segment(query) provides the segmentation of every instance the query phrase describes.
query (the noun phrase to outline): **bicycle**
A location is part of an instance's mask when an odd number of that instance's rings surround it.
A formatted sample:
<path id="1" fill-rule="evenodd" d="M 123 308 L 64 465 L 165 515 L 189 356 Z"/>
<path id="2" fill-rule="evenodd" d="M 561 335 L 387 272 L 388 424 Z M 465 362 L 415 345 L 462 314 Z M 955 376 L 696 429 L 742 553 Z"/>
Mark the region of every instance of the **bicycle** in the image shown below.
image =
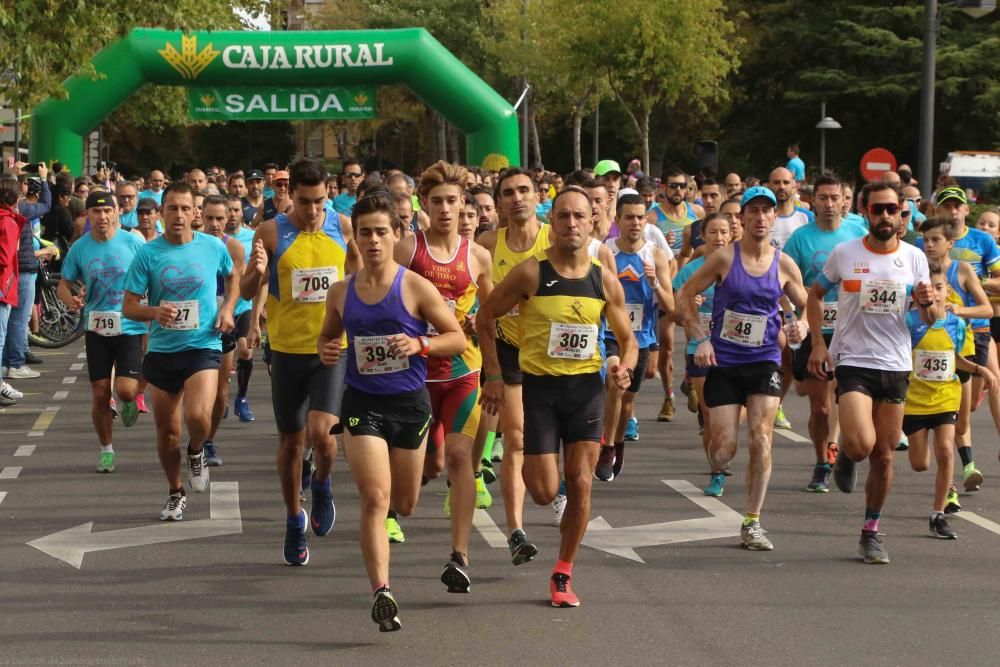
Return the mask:
<path id="1" fill-rule="evenodd" d="M 56 295 L 61 276 L 56 273 L 50 273 L 43 261 L 39 270 L 37 288 L 40 295 L 40 303 L 36 305 L 38 312 L 38 331 L 29 331 L 29 344 L 43 348 L 57 348 L 65 346 L 81 337 L 84 332 L 84 324 L 82 312 L 70 312 L 67 307 Z"/>

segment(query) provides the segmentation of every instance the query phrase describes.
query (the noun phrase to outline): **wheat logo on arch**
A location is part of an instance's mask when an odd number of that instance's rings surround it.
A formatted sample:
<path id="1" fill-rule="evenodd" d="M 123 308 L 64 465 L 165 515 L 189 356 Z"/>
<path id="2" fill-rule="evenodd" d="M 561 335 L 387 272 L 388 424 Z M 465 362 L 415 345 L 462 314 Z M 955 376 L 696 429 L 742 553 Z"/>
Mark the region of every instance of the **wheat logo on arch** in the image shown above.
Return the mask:
<path id="1" fill-rule="evenodd" d="M 197 49 L 197 35 L 182 35 L 181 39 L 182 45 L 181 53 L 169 42 L 158 53 L 185 79 L 196 79 L 200 74 L 221 52 L 212 48 L 212 43 L 208 43 L 199 53 Z"/>

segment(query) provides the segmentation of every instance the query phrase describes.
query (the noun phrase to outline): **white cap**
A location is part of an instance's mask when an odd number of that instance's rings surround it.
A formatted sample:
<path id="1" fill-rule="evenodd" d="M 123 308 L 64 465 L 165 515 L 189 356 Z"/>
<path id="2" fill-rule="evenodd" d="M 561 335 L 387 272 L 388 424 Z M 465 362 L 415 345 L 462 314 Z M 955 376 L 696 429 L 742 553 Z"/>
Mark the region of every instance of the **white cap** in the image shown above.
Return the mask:
<path id="1" fill-rule="evenodd" d="M 638 191 L 633 188 L 623 188 L 618 191 L 617 196 L 618 199 L 625 195 L 639 195 Z"/>

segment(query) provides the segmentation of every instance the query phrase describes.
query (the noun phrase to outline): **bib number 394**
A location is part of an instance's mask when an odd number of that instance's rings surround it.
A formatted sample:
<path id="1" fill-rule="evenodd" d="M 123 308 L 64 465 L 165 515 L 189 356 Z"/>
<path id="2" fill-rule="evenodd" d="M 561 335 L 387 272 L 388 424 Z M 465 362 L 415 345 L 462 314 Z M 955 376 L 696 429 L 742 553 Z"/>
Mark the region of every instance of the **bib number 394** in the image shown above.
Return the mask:
<path id="1" fill-rule="evenodd" d="M 749 347 L 762 347 L 766 326 L 766 317 L 761 315 L 754 315 L 736 312 L 726 309 L 724 314 L 721 338 L 738 345 Z"/>
<path id="2" fill-rule="evenodd" d="M 114 311 L 91 311 L 89 315 L 87 330 L 102 336 L 116 336 L 122 333 L 120 312 Z"/>
<path id="3" fill-rule="evenodd" d="M 398 358 L 392 355 L 389 349 L 388 336 L 356 336 L 354 342 L 355 356 L 359 373 L 363 375 L 374 375 L 398 372 L 409 368 L 409 358 L 405 356 Z"/>
<path id="4" fill-rule="evenodd" d="M 177 311 L 173 321 L 164 328 L 175 330 L 196 330 L 199 326 L 199 302 L 196 300 L 186 300 L 184 301 L 164 301 L 162 305 L 169 305 L 174 307 Z"/>
<path id="5" fill-rule="evenodd" d="M 862 311 L 874 314 L 901 314 L 904 309 L 904 303 L 906 296 L 905 286 L 901 283 L 889 280 L 869 280 L 863 282 L 860 294 L 860 306 Z"/>
<path id="6" fill-rule="evenodd" d="M 325 303 L 328 289 L 338 280 L 338 269 L 334 266 L 292 270 L 292 297 L 294 301 L 302 303 Z"/>
<path id="7" fill-rule="evenodd" d="M 943 382 L 951 380 L 954 375 L 955 356 L 953 351 L 936 351 L 916 349 L 915 371 L 916 376 L 922 380 L 936 382 Z"/>
<path id="8" fill-rule="evenodd" d="M 557 359 L 563 359 L 584 360 L 593 358 L 596 350 L 598 329 L 597 325 L 583 324 L 551 323 L 548 350 L 548 356 Z"/>

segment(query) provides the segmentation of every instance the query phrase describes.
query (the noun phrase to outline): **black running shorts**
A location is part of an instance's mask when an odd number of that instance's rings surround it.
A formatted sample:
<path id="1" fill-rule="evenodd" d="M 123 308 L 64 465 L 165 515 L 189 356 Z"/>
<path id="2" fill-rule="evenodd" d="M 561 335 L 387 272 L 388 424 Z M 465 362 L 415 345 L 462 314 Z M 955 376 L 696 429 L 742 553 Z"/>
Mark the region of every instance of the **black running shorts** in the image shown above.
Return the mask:
<path id="1" fill-rule="evenodd" d="M 909 371 L 893 371 L 840 365 L 835 368 L 835 375 L 837 382 L 836 394 L 838 398 L 847 392 L 859 392 L 869 397 L 874 401 L 892 404 L 904 404 L 909 382 Z"/>
<path id="2" fill-rule="evenodd" d="M 142 365 L 142 375 L 150 384 L 167 393 L 176 394 L 182 390 L 187 379 L 196 373 L 205 370 L 219 370 L 221 362 L 221 352 L 213 349 L 190 349 L 176 352 L 147 352 Z"/>
<path id="3" fill-rule="evenodd" d="M 710 408 L 726 405 L 745 405 L 750 395 L 761 395 L 778 397 L 782 395 L 783 382 L 780 366 L 773 362 L 761 362 L 728 367 L 710 367 L 706 376 L 704 388 L 704 397 L 705 405 Z"/>
<path id="4" fill-rule="evenodd" d="M 599 443 L 603 432 L 603 420 L 605 392 L 600 372 L 579 375 L 545 376 L 524 375 L 522 398 L 524 413 L 524 454 L 530 455 L 559 453 L 560 443 L 591 442 Z"/>
<path id="5" fill-rule="evenodd" d="M 85 331 L 86 357 L 90 383 L 111 378 L 113 367 L 118 377 L 125 377 L 138 380 L 140 375 L 143 360 L 142 351 L 143 334 L 129 335 L 103 336 L 93 332 Z"/>
<path id="6" fill-rule="evenodd" d="M 296 433 L 306 428 L 308 411 L 317 411 L 339 416 L 341 411 L 348 355 L 342 354 L 337 366 L 329 367 L 322 364 L 317 354 L 294 354 L 271 350 L 271 373 L 272 401 L 277 428 L 280 433 Z"/>
<path id="7" fill-rule="evenodd" d="M 353 436 L 371 436 L 385 441 L 390 447 L 411 450 L 417 450 L 426 438 L 432 418 L 430 397 L 426 388 L 407 393 L 392 395 L 375 395 L 360 391 L 349 386 L 344 390 L 342 416 L 338 430 L 345 429 Z"/>

